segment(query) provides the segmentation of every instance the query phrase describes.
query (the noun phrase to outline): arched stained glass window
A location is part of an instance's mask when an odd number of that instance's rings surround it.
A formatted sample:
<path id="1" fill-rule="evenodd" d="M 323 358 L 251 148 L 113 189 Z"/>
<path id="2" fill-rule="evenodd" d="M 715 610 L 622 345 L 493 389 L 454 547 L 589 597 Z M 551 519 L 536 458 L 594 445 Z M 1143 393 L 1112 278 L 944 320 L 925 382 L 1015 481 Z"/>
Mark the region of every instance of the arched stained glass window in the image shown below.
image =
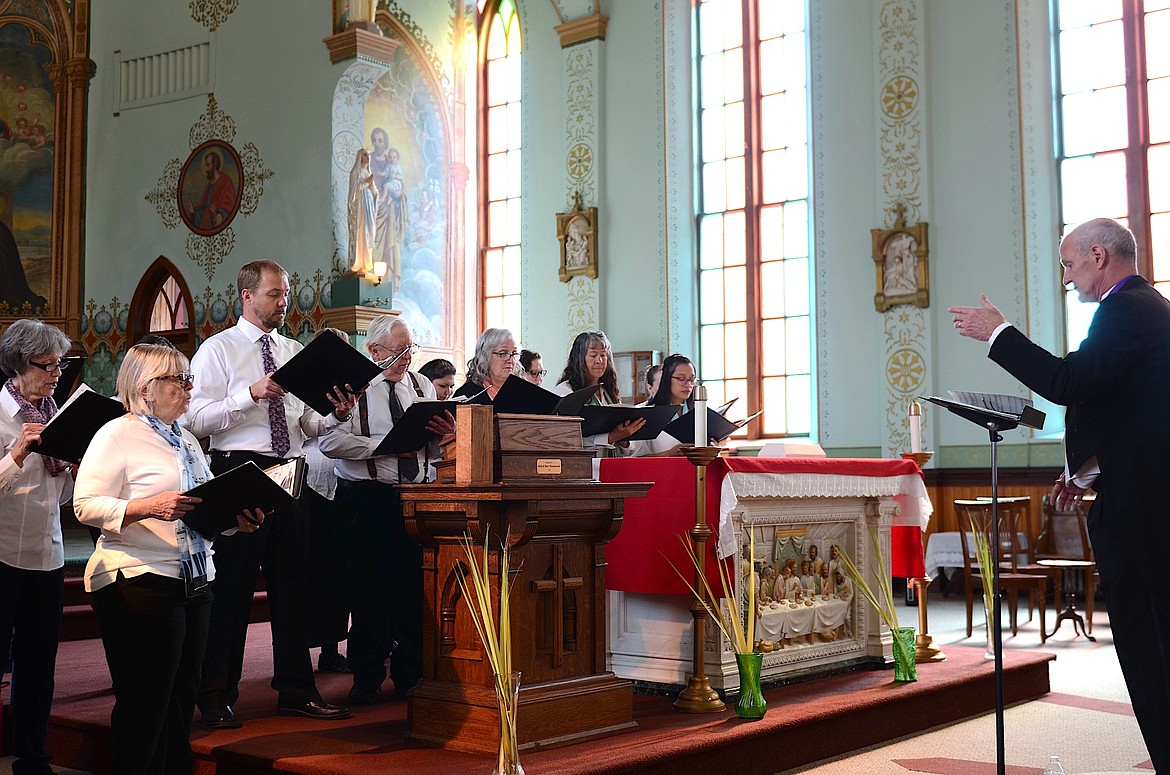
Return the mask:
<path id="1" fill-rule="evenodd" d="M 521 38 L 519 19 L 514 0 L 499 0 L 482 19 L 486 38 L 482 56 L 480 144 L 482 209 L 480 231 L 481 327 L 508 327 L 519 336 L 521 320 Z"/>
<path id="2" fill-rule="evenodd" d="M 739 397 L 748 414 L 763 409 L 763 416 L 746 427 L 748 437 L 802 436 L 813 432 L 813 333 L 811 323 L 811 269 L 807 111 L 807 15 L 804 0 L 703 0 L 697 5 L 699 161 L 699 282 L 700 376 L 714 405 Z"/>

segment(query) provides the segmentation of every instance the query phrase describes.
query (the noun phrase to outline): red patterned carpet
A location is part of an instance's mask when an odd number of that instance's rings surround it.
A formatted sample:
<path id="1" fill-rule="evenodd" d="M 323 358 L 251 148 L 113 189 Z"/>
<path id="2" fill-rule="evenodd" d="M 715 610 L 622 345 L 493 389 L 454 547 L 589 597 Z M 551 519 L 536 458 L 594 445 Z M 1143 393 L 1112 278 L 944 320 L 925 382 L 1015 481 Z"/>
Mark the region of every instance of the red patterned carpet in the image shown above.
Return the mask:
<path id="1" fill-rule="evenodd" d="M 525 751 L 521 758 L 528 774 L 656 773 L 709 775 L 713 770 L 765 775 L 990 711 L 994 702 L 992 664 L 983 659 L 983 649 L 951 646 L 945 663 L 920 665 L 917 683 L 894 684 L 891 670 L 865 670 L 766 690 L 768 715 L 759 722 L 740 722 L 732 712 L 697 716 L 672 711 L 670 697 L 635 696 L 634 707 L 638 730 L 609 739 L 555 749 Z M 200 775 L 237 775 L 272 772 L 329 775 L 489 773 L 495 759 L 416 745 L 406 740 L 406 703 L 389 695 L 374 705 L 357 708 L 352 719 L 332 723 L 274 716 L 276 695 L 269 689 L 270 633 L 266 623 L 251 626 L 241 700 L 235 708 L 244 725 L 240 730 L 208 732 L 197 725 L 192 738 Z M 100 774 L 108 772 L 107 732 L 112 693 L 100 641 L 63 643 L 58 662 L 58 683 L 50 741 L 56 764 Z M 1005 653 L 1007 703 L 1011 704 L 1045 695 L 1049 690 L 1048 653 L 1028 650 Z M 318 675 L 319 686 L 326 700 L 343 702 L 351 683 L 348 675 Z"/>

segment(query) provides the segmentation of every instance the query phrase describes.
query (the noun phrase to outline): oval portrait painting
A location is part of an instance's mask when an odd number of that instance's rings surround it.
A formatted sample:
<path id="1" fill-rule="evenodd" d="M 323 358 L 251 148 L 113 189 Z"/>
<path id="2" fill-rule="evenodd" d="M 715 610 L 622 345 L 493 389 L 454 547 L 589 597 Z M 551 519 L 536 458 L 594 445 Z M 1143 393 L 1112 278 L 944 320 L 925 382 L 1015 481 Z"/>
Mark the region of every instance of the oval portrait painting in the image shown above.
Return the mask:
<path id="1" fill-rule="evenodd" d="M 178 205 L 181 218 L 191 231 L 201 236 L 213 236 L 227 227 L 238 211 L 242 195 L 242 167 L 238 153 L 230 144 L 220 140 L 209 140 L 194 150 L 183 165 L 178 184 Z"/>

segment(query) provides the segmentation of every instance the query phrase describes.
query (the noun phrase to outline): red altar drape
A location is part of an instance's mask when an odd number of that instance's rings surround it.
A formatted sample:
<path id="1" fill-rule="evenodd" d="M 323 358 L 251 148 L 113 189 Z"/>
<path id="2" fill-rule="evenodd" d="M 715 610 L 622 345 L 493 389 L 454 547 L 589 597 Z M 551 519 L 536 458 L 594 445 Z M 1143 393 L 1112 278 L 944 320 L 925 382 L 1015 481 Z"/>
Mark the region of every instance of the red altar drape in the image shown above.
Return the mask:
<path id="1" fill-rule="evenodd" d="M 609 589 L 629 592 L 689 595 L 689 590 L 670 566 L 670 562 L 692 582 L 695 572 L 677 536 L 685 536 L 695 522 L 695 468 L 683 458 L 611 458 L 601 460 L 600 477 L 602 482 L 654 482 L 646 498 L 626 500 L 621 532 L 606 546 L 606 582 Z M 719 587 L 714 540 L 718 532 L 720 492 L 727 473 L 794 474 L 821 474 L 888 477 L 922 473 L 912 460 L 720 457 L 708 467 L 706 486 L 706 518 L 713 535 L 707 542 L 706 564 L 709 583 L 718 591 Z M 893 526 L 891 534 L 893 576 L 909 577 L 924 576 L 922 530 L 913 526 Z"/>

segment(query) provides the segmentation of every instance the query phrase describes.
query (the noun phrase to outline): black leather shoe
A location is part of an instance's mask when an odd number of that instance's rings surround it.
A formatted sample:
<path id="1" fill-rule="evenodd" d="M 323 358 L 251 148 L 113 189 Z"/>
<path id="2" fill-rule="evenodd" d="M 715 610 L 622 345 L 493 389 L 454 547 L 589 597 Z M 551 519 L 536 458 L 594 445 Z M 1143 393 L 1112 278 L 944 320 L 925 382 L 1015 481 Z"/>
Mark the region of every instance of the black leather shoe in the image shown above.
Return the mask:
<path id="1" fill-rule="evenodd" d="M 296 715 L 323 720 L 334 720 L 346 718 L 350 716 L 348 707 L 332 705 L 321 700 L 311 700 L 306 702 L 297 704 L 281 704 L 278 708 L 278 715 Z"/>
<path id="2" fill-rule="evenodd" d="M 242 722 L 238 721 L 230 705 L 220 708 L 208 710 L 203 712 L 201 718 L 202 723 L 206 728 L 213 729 L 237 729 L 242 727 Z"/>
<path id="3" fill-rule="evenodd" d="M 349 693 L 348 698 L 349 702 L 353 705 L 367 705 L 376 702 L 381 690 L 379 686 L 355 684 Z"/>
<path id="4" fill-rule="evenodd" d="M 318 671 L 325 673 L 350 673 L 351 670 L 345 657 L 340 654 L 320 654 L 318 660 Z"/>

